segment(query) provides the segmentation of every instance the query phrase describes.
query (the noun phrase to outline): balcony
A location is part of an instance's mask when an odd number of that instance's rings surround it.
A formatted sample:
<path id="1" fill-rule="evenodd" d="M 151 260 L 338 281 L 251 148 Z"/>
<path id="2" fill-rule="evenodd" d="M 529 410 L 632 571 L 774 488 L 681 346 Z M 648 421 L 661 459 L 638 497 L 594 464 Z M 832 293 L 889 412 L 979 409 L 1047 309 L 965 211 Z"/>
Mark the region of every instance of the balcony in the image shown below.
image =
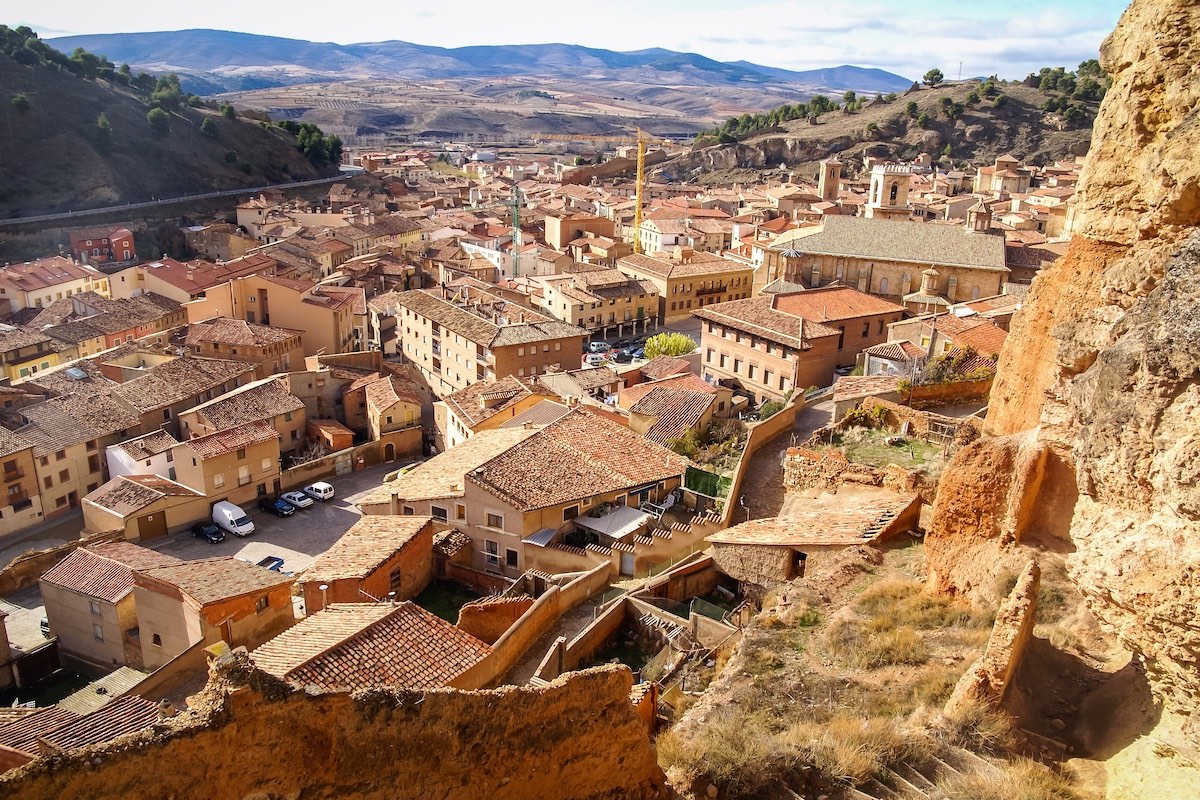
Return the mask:
<path id="1" fill-rule="evenodd" d="M 715 286 L 711 287 L 697 289 L 694 294 L 699 297 L 722 294 L 728 291 L 728 286 Z"/>

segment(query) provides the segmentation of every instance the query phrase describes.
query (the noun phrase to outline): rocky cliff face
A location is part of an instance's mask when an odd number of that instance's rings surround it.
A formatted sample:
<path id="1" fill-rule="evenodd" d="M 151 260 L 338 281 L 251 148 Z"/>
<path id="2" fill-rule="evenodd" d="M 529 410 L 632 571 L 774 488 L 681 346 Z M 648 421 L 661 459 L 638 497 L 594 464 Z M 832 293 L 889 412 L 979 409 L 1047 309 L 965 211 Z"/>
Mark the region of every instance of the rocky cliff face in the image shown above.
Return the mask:
<path id="1" fill-rule="evenodd" d="M 219 800 L 321 798 L 387 799 L 444 797 L 467 798 L 546 798 L 607 800 L 664 797 L 664 778 L 655 761 L 647 730 L 628 700 L 632 677 L 621 667 L 574 673 L 543 688 L 467 692 L 447 689 L 428 692 L 367 691 L 354 694 L 298 691 L 251 667 L 243 654 L 228 659 L 211 677 L 198 708 L 148 731 L 64 756 L 40 759 L 0 778 L 0 795 L 9 798 L 84 798 L 120 800 L 203 797 Z"/>
<path id="2" fill-rule="evenodd" d="M 1081 187 L 1076 234 L 1067 256 L 1038 279 L 1002 354 L 987 427 L 996 437 L 961 451 L 948 467 L 928 537 L 931 577 L 942 590 L 974 593 L 995 574 L 998 555 L 1027 543 L 1067 552 L 1069 573 L 1101 624 L 1142 660 L 1167 713 L 1195 711 L 1200 704 L 1200 377 L 1200 161 L 1200 82 L 1195 79 L 1200 6 L 1191 0 L 1135 0 L 1102 48 L 1102 62 L 1114 83 L 1102 106 Z M 1183 745 L 1200 753 L 1200 734 L 1180 724 Z M 1028 468 L 1033 459 L 1042 459 L 1041 470 Z"/>

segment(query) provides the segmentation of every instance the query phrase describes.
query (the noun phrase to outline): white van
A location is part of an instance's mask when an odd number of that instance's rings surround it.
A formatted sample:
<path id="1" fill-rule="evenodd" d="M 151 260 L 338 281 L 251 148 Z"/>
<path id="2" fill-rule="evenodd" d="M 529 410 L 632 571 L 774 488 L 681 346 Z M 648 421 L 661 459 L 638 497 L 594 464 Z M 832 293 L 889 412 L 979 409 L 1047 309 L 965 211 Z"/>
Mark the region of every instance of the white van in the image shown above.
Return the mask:
<path id="1" fill-rule="evenodd" d="M 333 486 L 326 482 L 319 481 L 304 487 L 302 491 L 307 495 L 321 502 L 324 502 L 333 499 L 335 494 Z"/>
<path id="2" fill-rule="evenodd" d="M 220 501 L 213 506 L 212 513 L 212 521 L 219 527 L 228 532 L 241 537 L 247 536 L 254 532 L 255 526 L 246 513 L 238 506 L 228 501 Z"/>

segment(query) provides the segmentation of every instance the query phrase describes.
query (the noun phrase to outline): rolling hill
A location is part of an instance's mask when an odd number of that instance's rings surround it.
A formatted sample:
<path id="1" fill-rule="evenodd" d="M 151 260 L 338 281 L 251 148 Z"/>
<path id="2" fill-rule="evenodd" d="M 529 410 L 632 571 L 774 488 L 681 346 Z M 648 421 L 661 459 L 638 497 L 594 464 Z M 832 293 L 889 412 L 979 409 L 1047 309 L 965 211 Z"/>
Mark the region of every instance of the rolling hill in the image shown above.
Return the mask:
<path id="1" fill-rule="evenodd" d="M 50 63 L 24 64 L 0 53 L 0 217 L 30 216 L 37 213 L 73 210 L 281 182 L 306 180 L 337 173 L 334 165 L 317 166 L 295 147 L 295 137 L 283 130 L 241 118 L 231 119 L 212 109 L 182 105 L 168 113 L 169 132 L 157 136 L 147 119 L 148 100 L 116 81 L 83 78 Z M 103 114 L 112 132 L 107 143 L 97 120 Z"/>
<path id="2" fill-rule="evenodd" d="M 909 88 L 911 80 L 880 70 L 847 66 L 799 72 L 742 62 L 724 63 L 695 54 L 655 48 L 628 53 L 566 44 L 472 46 L 451 49 L 397 41 L 339 45 L 225 31 L 200 30 L 76 36 L 47 40 L 53 46 L 70 53 L 76 46 L 152 72 L 177 72 L 187 88 L 194 85 L 208 92 L 251 89 L 318 81 L 370 78 L 454 78 L 526 76 L 649 83 L 684 83 L 692 86 L 785 85 L 801 93 L 850 90 L 885 93 Z"/>

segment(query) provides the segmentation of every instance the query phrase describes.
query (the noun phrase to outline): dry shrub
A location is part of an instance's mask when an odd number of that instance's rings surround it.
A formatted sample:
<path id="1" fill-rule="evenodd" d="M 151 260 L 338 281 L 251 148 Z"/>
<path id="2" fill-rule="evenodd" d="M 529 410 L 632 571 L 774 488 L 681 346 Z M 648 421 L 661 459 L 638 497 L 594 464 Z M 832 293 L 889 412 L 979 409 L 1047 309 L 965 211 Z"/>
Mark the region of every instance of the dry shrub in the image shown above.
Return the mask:
<path id="1" fill-rule="evenodd" d="M 892 580 L 880 581 L 866 588 L 858 597 L 855 602 L 855 608 L 861 612 L 872 615 L 889 612 L 897 604 L 921 592 L 924 587 L 918 581 Z"/>
<path id="2" fill-rule="evenodd" d="M 783 734 L 784 741 L 797 751 L 800 759 L 817 767 L 833 778 L 854 784 L 859 784 L 889 766 L 920 755 L 929 744 L 921 733 L 892 718 L 863 719 L 845 712 L 840 712 L 823 724 L 810 721 L 796 723 Z"/>
<path id="3" fill-rule="evenodd" d="M 979 769 L 939 780 L 937 787 L 931 794 L 932 800 L 1076 800 L 1077 796 L 1072 790 L 1068 781 L 1056 773 L 1041 765 L 1026 759 L 1020 759 L 997 766 L 997 771 Z"/>
<path id="4" fill-rule="evenodd" d="M 824 638 L 825 645 L 829 652 L 848 666 L 860 669 L 872 669 L 885 666 L 906 664 L 915 665 L 924 663 L 928 657 L 928 649 L 919 634 L 910 627 L 880 626 L 880 618 L 866 621 L 852 617 L 841 617 L 830 622 Z"/>
<path id="5" fill-rule="evenodd" d="M 954 714 L 945 716 L 939 730 L 949 743 L 974 751 L 995 754 L 1011 751 L 1015 745 L 1015 737 L 1012 720 L 1003 712 L 979 701 L 964 703 L 958 707 Z"/>
<path id="6" fill-rule="evenodd" d="M 748 713 L 736 707 L 725 707 L 715 711 L 702 723 L 694 726 L 683 736 L 676 727 L 664 733 L 657 738 L 657 751 L 660 764 L 666 769 L 674 771 L 690 783 L 712 783 L 726 796 L 749 796 L 761 791 L 785 775 L 795 763 L 794 755 L 772 734 L 761 715 Z"/>

